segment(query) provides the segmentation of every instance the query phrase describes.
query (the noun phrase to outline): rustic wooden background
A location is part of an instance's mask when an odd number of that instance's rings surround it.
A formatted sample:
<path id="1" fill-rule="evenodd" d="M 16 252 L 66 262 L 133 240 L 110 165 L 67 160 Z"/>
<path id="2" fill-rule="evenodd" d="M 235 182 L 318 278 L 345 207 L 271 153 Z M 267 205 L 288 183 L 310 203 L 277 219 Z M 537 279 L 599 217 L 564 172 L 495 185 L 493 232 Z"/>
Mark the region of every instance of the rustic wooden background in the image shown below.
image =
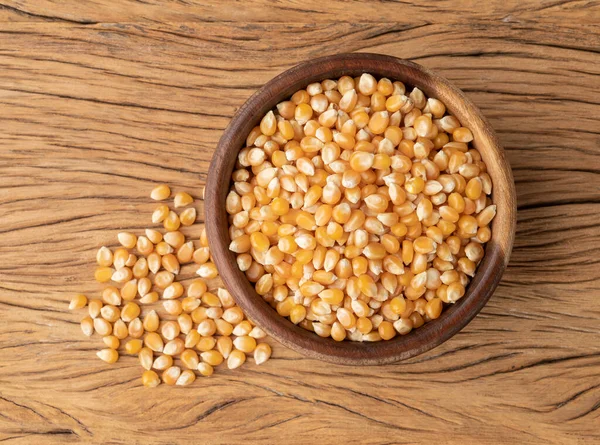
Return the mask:
<path id="1" fill-rule="evenodd" d="M 391 1 L 295 0 L 291 1 L 147 0 L 1 0 L 0 5 L 0 442 L 11 444 L 116 443 L 138 444 L 191 443 L 336 443 L 575 444 L 600 443 L 600 96 L 600 2 L 583 0 Z M 504 280 L 486 308 L 465 330 L 435 350 L 400 364 L 374 368 L 350 368 L 309 360 L 274 344 L 274 358 L 260 369 L 251 364 L 233 372 L 223 370 L 186 388 L 159 387 L 153 391 L 140 386 L 140 367 L 132 357 L 109 367 L 93 355 L 102 341 L 81 336 L 79 316 L 66 310 L 70 297 L 79 291 L 93 296 L 101 287 L 92 280 L 94 251 L 102 244 L 114 245 L 117 230 L 143 228 L 153 207 L 147 194 L 156 180 L 199 194 L 214 146 L 237 107 L 267 80 L 305 58 L 347 51 L 371 51 L 407 58 L 427 66 L 458 84 L 489 117 L 508 153 L 516 179 L 519 212 L 516 245 Z"/>

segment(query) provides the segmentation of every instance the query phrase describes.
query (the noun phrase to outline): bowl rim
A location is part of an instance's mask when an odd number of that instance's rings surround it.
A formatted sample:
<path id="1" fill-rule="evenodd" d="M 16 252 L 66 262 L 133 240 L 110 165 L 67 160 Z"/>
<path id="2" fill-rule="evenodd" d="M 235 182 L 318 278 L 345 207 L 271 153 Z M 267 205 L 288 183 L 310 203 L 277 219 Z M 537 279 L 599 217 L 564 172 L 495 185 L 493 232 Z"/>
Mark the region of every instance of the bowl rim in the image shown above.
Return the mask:
<path id="1" fill-rule="evenodd" d="M 343 53 L 304 61 L 273 78 L 251 96 L 235 114 L 219 140 L 210 165 L 205 191 L 205 221 L 210 249 L 223 281 L 237 303 L 250 319 L 278 342 L 309 357 L 340 364 L 355 365 L 375 365 L 391 363 L 410 358 L 432 349 L 449 339 L 463 328 L 480 312 L 495 290 L 508 263 L 516 232 L 516 192 L 509 163 L 493 129 L 477 107 L 456 87 L 444 78 L 413 62 L 391 56 L 369 53 Z M 397 336 L 391 340 L 370 343 L 349 341 L 337 342 L 330 338 L 323 338 L 290 322 L 287 318 L 281 316 L 255 292 L 254 288 L 237 266 L 234 253 L 229 250 L 228 221 L 224 203 L 230 186 L 223 187 L 223 183 L 229 183 L 239 150 L 245 146 L 246 137 L 268 110 L 273 109 L 277 103 L 290 97 L 292 93 L 312 82 L 349 75 L 355 76 L 367 71 L 377 77 L 387 77 L 421 89 L 427 96 L 440 99 L 451 113 L 464 123 L 467 119 L 474 136 L 473 146 L 479 149 L 486 164 L 496 165 L 496 171 L 489 171 L 493 184 L 492 200 L 497 206 L 497 213 L 492 225 L 492 237 L 486 245 L 486 253 L 461 300 L 445 309 L 440 317 L 405 336 Z"/>

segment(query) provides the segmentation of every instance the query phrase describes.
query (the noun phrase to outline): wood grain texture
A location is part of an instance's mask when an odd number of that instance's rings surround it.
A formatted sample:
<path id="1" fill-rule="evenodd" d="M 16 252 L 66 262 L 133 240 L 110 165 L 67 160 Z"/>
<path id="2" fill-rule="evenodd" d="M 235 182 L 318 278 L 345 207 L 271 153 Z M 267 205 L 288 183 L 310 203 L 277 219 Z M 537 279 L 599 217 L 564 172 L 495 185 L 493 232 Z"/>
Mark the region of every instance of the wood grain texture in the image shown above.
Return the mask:
<path id="1" fill-rule="evenodd" d="M 591 444 L 600 442 L 600 278 L 598 254 L 600 247 L 600 200 L 599 3 L 595 1 L 482 2 L 248 2 L 219 2 L 103 1 L 1 1 L 0 14 L 0 318 L 0 440 L 10 444 L 116 443 L 313 443 L 482 443 Z M 437 349 L 401 364 L 370 368 L 336 366 L 308 359 L 275 344 L 273 359 L 264 366 L 221 372 L 186 389 L 160 387 L 153 391 L 139 387 L 140 368 L 133 359 L 123 359 L 113 366 L 105 365 L 93 356 L 102 341 L 81 336 L 78 315 L 65 310 L 72 293 L 97 294 L 101 287 L 92 281 L 94 251 L 102 244 L 114 245 L 118 229 L 141 229 L 154 206 L 146 196 L 157 179 L 198 194 L 216 143 L 235 110 L 264 82 L 303 59 L 346 51 L 377 52 L 410 59 L 440 73 L 461 88 L 490 120 L 506 150 L 516 179 L 519 212 L 516 242 L 507 272 L 492 299 L 467 328 Z"/>

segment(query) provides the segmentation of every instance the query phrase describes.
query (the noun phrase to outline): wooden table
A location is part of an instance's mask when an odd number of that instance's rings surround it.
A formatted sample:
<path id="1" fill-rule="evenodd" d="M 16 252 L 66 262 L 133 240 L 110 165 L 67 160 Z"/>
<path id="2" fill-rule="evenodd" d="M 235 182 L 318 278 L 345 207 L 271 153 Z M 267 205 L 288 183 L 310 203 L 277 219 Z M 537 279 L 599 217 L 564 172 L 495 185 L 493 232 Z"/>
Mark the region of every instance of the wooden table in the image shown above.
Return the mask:
<path id="1" fill-rule="evenodd" d="M 3 0 L 0 13 L 0 441 L 12 444 L 113 443 L 142 444 L 185 443 L 451 443 L 462 444 L 503 443 L 576 444 L 600 443 L 600 222 L 600 101 L 600 2 L 586 0 L 390 2 L 329 0 L 224 2 L 195 0 L 173 2 L 129 0 L 109 1 Z M 142 230 L 154 205 L 147 194 L 157 180 L 199 194 L 214 147 L 233 112 L 263 83 L 302 59 L 344 51 L 367 51 L 395 55 L 421 63 L 457 83 L 487 115 L 507 150 L 517 184 L 519 217 L 515 250 L 501 285 L 482 313 L 462 332 L 435 350 L 400 364 L 374 368 L 341 367 L 304 358 L 274 343 L 274 359 L 259 368 L 250 363 L 236 371 L 221 370 L 187 388 L 142 388 L 137 360 L 126 357 L 111 367 L 94 357 L 101 340 L 81 336 L 78 314 L 67 311 L 67 304 L 74 292 L 97 296 L 101 286 L 93 281 L 95 249 L 104 244 L 114 245 L 119 229 Z"/>

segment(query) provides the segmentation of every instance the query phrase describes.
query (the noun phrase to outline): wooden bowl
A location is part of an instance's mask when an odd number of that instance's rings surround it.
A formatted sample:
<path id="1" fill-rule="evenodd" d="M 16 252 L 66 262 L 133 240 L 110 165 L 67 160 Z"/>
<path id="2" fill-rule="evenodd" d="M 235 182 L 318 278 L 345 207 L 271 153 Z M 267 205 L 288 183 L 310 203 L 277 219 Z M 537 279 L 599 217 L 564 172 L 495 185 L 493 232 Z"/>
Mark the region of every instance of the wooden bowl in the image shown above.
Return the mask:
<path id="1" fill-rule="evenodd" d="M 384 55 L 361 53 L 353 53 L 323 57 L 304 62 L 275 77 L 253 95 L 237 112 L 221 137 L 210 166 L 205 194 L 205 217 L 211 252 L 225 284 L 239 305 L 254 322 L 282 344 L 310 357 L 341 364 L 368 365 L 385 364 L 409 358 L 430 350 L 450 338 L 466 325 L 484 306 L 496 288 L 507 265 L 514 240 L 516 223 L 516 203 L 514 183 L 510 167 L 494 131 L 478 109 L 461 91 L 445 79 L 415 63 Z M 235 256 L 229 249 L 228 218 L 225 208 L 225 202 L 237 156 L 252 128 L 258 124 L 265 113 L 281 101 L 287 99 L 296 91 L 315 81 L 338 78 L 343 75 L 358 76 L 365 72 L 403 82 L 408 86 L 418 86 L 427 96 L 440 99 L 450 112 L 472 131 L 474 138 L 473 144 L 480 152 L 493 182 L 492 200 L 497 207 L 497 214 L 492 223 L 492 239 L 486 244 L 485 255 L 463 298 L 445 309 L 440 317 L 405 336 L 397 336 L 392 340 L 376 342 L 335 341 L 330 338 L 322 338 L 313 333 L 295 325 L 280 315 L 256 293 L 252 285 L 237 267 Z"/>

